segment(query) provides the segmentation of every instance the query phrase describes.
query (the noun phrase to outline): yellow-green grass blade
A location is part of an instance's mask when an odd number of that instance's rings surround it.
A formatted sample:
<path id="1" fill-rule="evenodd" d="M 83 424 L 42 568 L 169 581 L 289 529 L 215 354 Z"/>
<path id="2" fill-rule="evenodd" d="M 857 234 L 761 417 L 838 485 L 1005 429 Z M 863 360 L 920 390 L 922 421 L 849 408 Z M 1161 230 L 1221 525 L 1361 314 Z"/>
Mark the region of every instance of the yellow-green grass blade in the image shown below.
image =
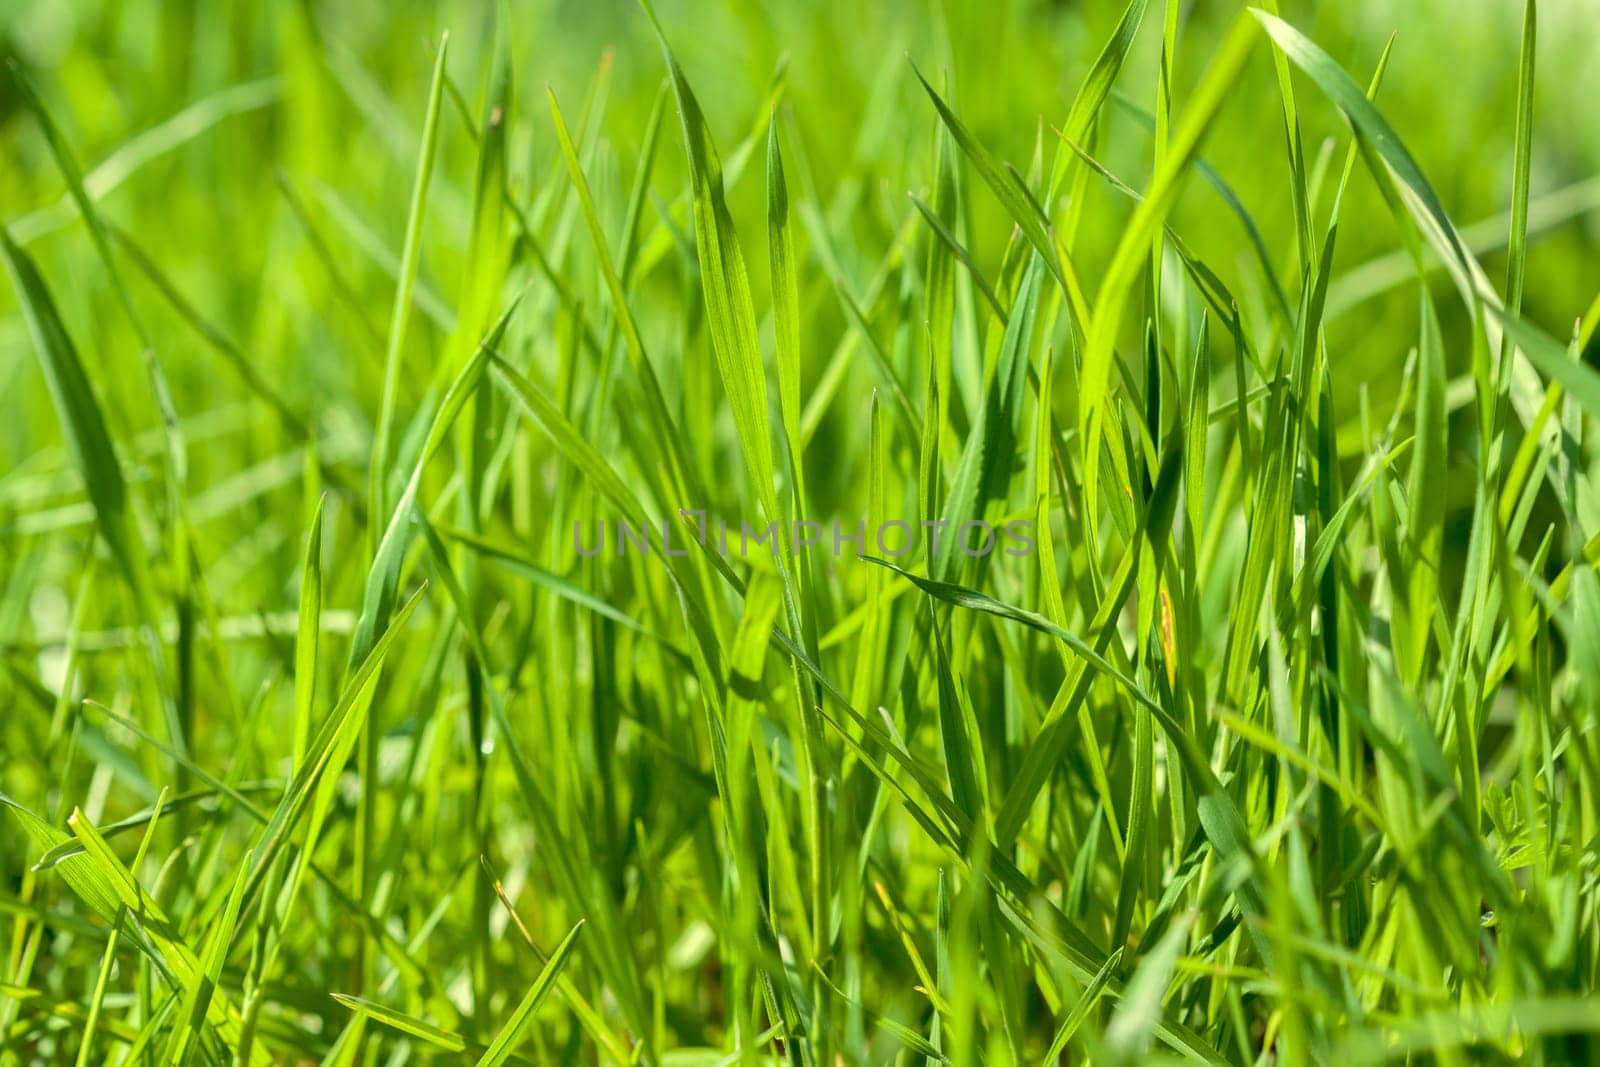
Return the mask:
<path id="1" fill-rule="evenodd" d="M 422 232 L 435 158 L 448 38 L 447 34 L 440 40 L 424 116 L 422 134 L 400 260 L 399 273 L 386 341 L 382 392 L 375 426 L 368 492 L 368 502 L 373 519 L 370 535 L 375 553 L 384 530 L 377 524 L 390 512 L 386 504 L 390 456 L 397 410 L 399 382 L 414 284 L 421 252 Z"/>

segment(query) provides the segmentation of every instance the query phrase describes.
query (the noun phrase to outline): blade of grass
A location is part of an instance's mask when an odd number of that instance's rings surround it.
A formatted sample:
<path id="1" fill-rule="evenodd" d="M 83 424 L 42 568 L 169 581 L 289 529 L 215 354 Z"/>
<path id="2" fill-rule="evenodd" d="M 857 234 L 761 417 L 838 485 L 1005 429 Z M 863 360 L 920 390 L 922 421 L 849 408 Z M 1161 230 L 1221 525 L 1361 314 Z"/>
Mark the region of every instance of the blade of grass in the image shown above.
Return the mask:
<path id="1" fill-rule="evenodd" d="M 503 1028 L 478 1062 L 478 1067 L 498 1067 L 509 1058 L 523 1039 L 537 1008 L 554 985 L 572 951 L 573 945 L 583 925 L 581 920 L 554 949 L 538 975 Z"/>
<path id="2" fill-rule="evenodd" d="M 448 42 L 447 32 L 441 38 L 435 61 L 425 113 L 422 134 L 400 261 L 400 267 L 386 343 L 382 394 L 374 432 L 368 491 L 368 504 L 374 521 L 369 528 L 372 547 L 375 554 L 384 531 L 378 524 L 389 511 L 386 504 L 390 457 L 396 412 L 399 381 L 414 284 L 421 252 L 422 231 L 434 161 Z"/>
<path id="3" fill-rule="evenodd" d="M 1251 22 L 1241 16 L 1230 29 L 1172 135 L 1166 155 L 1121 238 L 1097 295 L 1082 364 L 1079 429 L 1083 439 L 1084 495 L 1088 514 L 1094 515 L 1098 502 L 1099 457 L 1110 402 L 1110 366 L 1129 295 L 1151 243 L 1176 199 L 1180 178 L 1199 149 L 1200 142 L 1238 77 L 1254 41 Z"/>

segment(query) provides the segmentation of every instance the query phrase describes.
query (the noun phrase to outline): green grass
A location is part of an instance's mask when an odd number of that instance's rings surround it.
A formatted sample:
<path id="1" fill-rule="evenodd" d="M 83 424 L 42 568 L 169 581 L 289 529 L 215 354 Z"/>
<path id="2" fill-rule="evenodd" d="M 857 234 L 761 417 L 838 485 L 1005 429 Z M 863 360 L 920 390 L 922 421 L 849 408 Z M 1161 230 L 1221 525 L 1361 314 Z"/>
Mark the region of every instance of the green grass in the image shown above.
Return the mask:
<path id="1" fill-rule="evenodd" d="M 0 516 L 0 1067 L 34 1063 L 1135 1064 L 1159 1057 L 1221 1063 L 1593 1063 L 1600 1055 L 1600 523 L 1586 423 L 1600 414 L 1595 35 L 1582 4 L 1189 4 L 644 5 L 51 3 L 24 1 L 1 12 L 0 167 Z M 651 529 L 651 554 L 578 550 L 619 523 Z M 952 532 L 976 520 L 1029 536 L 972 556 Z"/>

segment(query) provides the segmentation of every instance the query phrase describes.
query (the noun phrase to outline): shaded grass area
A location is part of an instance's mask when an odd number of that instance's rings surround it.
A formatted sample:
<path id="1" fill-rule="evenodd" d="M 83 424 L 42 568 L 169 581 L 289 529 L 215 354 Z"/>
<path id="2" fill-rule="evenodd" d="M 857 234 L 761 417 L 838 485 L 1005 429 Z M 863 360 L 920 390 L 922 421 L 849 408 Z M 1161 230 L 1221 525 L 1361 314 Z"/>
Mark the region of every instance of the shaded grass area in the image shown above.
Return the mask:
<path id="1" fill-rule="evenodd" d="M 1158 1055 L 1212 1062 L 1587 1062 L 1595 1056 L 1600 755 L 1600 548 L 1585 422 L 1600 411 L 1594 259 L 1600 152 L 1573 106 L 1583 22 L 1562 4 L 1464 26 L 1433 6 L 1216 10 L 1140 1 L 1085 10 L 963 6 L 805 18 L 780 9 L 284 6 L 251 13 L 152 4 L 6 14 L 5 140 L 0 453 L 0 1063 L 1137 1063 Z"/>

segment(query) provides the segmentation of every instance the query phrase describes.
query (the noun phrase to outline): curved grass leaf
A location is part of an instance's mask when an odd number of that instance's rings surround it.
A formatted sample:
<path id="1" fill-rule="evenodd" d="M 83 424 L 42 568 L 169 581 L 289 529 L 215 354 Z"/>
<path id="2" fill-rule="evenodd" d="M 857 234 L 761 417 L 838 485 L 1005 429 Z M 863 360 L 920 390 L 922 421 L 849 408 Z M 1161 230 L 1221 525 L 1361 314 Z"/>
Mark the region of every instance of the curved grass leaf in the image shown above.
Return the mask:
<path id="1" fill-rule="evenodd" d="M 1484 306 L 1495 326 L 1504 331 L 1538 370 L 1561 383 L 1591 414 L 1600 415 L 1600 373 L 1566 358 L 1565 347 L 1505 308 L 1444 209 L 1441 200 L 1392 127 L 1361 90 L 1328 54 L 1288 23 L 1260 11 L 1252 11 L 1287 57 L 1298 65 L 1346 115 L 1377 156 L 1392 171 L 1405 195 L 1405 202 L 1426 238 L 1435 246 L 1469 306 Z"/>
<path id="2" fill-rule="evenodd" d="M 31 257 L 14 242 L 8 230 L 0 226 L 0 253 L 16 291 L 49 391 L 70 450 L 94 508 L 97 525 L 138 606 L 148 636 L 154 634 L 159 618 L 154 585 L 123 471 L 94 390 L 48 290 Z M 156 659 L 159 666 L 162 658 L 157 648 Z M 172 739 L 181 744 L 181 734 Z"/>

